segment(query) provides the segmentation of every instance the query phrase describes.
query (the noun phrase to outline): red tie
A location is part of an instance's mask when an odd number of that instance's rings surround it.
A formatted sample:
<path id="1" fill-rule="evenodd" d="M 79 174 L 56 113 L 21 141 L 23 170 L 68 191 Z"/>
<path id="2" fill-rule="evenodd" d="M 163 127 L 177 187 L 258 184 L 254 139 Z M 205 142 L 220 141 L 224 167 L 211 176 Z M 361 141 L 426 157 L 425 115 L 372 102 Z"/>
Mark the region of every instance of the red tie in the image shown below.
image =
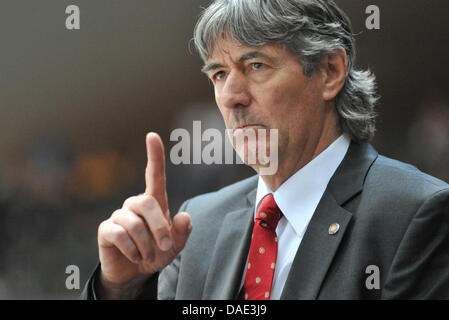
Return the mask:
<path id="1" fill-rule="evenodd" d="M 277 244 L 276 227 L 282 214 L 276 203 L 272 194 L 268 194 L 263 200 L 257 211 L 249 254 L 245 280 L 242 292 L 242 297 L 246 300 L 269 300 L 271 294 L 271 290 L 277 255 Z"/>

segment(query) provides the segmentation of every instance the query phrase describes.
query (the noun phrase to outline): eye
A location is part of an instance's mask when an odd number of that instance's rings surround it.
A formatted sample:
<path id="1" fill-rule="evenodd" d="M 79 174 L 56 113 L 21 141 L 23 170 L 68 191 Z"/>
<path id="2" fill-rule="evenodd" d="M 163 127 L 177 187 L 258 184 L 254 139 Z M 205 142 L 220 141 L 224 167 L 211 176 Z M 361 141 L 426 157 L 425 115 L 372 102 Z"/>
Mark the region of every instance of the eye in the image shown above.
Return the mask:
<path id="1" fill-rule="evenodd" d="M 212 80 L 217 81 L 217 80 L 221 80 L 225 77 L 226 73 L 224 71 L 220 71 L 218 72 L 214 74 L 213 73 Z"/>
<path id="2" fill-rule="evenodd" d="M 265 64 L 257 62 L 251 64 L 253 69 L 256 70 L 262 69 L 265 65 Z"/>

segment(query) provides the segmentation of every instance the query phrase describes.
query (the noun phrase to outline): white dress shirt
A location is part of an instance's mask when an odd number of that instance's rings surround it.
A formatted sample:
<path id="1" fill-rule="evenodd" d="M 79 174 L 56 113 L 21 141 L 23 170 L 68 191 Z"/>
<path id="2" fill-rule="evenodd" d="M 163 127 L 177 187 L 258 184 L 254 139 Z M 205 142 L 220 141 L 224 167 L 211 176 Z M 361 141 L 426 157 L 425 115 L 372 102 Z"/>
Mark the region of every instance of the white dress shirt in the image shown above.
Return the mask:
<path id="1" fill-rule="evenodd" d="M 320 154 L 305 166 L 298 171 L 286 181 L 274 192 L 266 185 L 263 179 L 259 177 L 257 189 L 256 200 L 255 215 L 263 197 L 272 192 L 275 200 L 283 215 L 278 224 L 276 231 L 278 239 L 278 249 L 277 258 L 271 293 L 271 300 L 279 300 L 290 270 L 292 264 L 305 232 L 318 204 L 321 199 L 328 184 L 344 157 L 350 144 L 350 139 L 347 135 L 342 135 Z M 242 287 L 244 281 L 245 273 L 242 282 Z"/>

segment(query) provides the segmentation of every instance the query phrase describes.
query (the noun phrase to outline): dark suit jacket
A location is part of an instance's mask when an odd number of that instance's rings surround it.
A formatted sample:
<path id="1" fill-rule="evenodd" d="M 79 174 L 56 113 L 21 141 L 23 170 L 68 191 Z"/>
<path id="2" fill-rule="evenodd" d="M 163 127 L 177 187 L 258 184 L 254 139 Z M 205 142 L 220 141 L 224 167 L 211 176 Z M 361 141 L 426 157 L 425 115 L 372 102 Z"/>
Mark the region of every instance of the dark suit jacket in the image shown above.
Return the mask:
<path id="1" fill-rule="evenodd" d="M 280 299 L 449 299 L 449 184 L 421 172 L 414 167 L 379 155 L 369 144 L 352 142 L 347 154 L 331 180 L 310 222 L 296 255 Z M 253 219 L 257 181 L 257 175 L 215 192 L 199 196 L 185 202 L 181 210 L 190 213 L 194 228 L 185 248 L 177 258 L 159 274 L 150 278 L 142 292 L 140 298 L 154 298 L 165 299 L 237 299 L 246 259 L 249 249 Z M 337 223 L 341 226 L 337 234 L 329 234 L 328 229 L 332 223 Z M 91 297 L 91 279 L 83 294 L 86 299 Z M 379 275 L 379 290 L 366 284 L 375 284 L 375 275 Z M 374 272 L 367 266 L 375 266 L 379 272 Z"/>

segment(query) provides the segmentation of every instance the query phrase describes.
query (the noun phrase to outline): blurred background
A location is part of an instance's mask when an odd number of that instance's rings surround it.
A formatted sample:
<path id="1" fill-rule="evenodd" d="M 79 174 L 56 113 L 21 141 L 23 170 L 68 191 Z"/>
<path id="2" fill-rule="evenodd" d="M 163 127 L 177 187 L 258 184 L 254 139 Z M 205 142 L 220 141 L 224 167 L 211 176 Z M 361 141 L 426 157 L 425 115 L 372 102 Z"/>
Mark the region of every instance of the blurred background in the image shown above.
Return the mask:
<path id="1" fill-rule="evenodd" d="M 199 71 L 202 64 L 190 41 L 198 14 L 210 1 L 190 0 L 150 1 L 140 0 L 50 1 L 1 0 L 0 8 L 0 299 L 70 299 L 78 297 L 84 284 L 97 262 L 96 234 L 99 223 L 110 215 L 128 197 L 144 191 L 144 169 L 146 164 L 145 133 L 157 131 L 164 141 L 169 160 L 170 133 L 175 127 L 192 131 L 192 120 L 202 120 L 202 129 L 213 128 L 224 129 L 218 110 L 215 106 L 212 87 Z M 445 0 L 378 0 L 370 1 L 336 0 L 350 17 L 357 37 L 358 67 L 371 69 L 377 75 L 380 97 L 377 135 L 372 143 L 380 153 L 407 162 L 445 181 L 449 181 L 449 159 L 448 22 L 449 3 Z M 210 191 L 254 174 L 252 170 L 242 165 L 173 165 L 167 162 L 168 192 L 171 210 L 175 213 L 183 201 L 194 195 Z M 81 12 L 81 30 L 67 31 L 65 7 L 77 4 Z M 68 290 L 65 285 L 67 265 L 77 265 L 81 273 L 81 290 Z M 367 30 L 365 8 L 372 3 L 380 7 L 380 30 Z"/>

